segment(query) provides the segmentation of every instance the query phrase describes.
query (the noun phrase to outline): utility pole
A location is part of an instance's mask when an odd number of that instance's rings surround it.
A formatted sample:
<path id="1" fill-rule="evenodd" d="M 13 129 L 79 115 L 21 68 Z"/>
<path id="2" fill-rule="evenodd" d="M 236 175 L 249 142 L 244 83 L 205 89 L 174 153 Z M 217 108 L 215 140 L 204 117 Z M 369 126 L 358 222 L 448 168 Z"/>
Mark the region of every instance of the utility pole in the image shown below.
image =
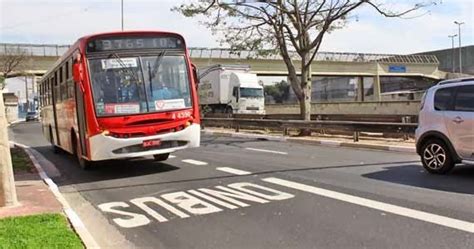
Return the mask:
<path id="1" fill-rule="evenodd" d="M 461 45 L 461 25 L 462 25 L 465 23 L 463 22 L 454 21 L 455 24 L 458 25 L 458 29 L 459 43 L 459 73 L 462 74 L 462 57 L 461 48 L 462 50 Z"/>
<path id="2" fill-rule="evenodd" d="M 28 88 L 28 79 L 26 75 L 25 76 L 25 86 L 26 102 L 26 112 L 30 111 L 29 110 L 29 103 Z"/>
<path id="3" fill-rule="evenodd" d="M 7 122 L 3 97 L 3 92 L 4 91 L 0 90 L 0 207 L 13 206 L 17 204 L 17 198 L 14 179 L 13 172 L 10 150 L 7 129 Z"/>
<path id="4" fill-rule="evenodd" d="M 121 0 L 121 29 L 123 32 L 124 28 L 124 17 L 123 4 L 123 0 Z"/>
<path id="5" fill-rule="evenodd" d="M 455 53 L 454 42 L 454 38 L 457 37 L 457 34 L 453 34 L 455 35 L 448 35 L 449 38 L 451 38 L 452 44 L 452 73 L 456 72 L 455 71 Z"/>

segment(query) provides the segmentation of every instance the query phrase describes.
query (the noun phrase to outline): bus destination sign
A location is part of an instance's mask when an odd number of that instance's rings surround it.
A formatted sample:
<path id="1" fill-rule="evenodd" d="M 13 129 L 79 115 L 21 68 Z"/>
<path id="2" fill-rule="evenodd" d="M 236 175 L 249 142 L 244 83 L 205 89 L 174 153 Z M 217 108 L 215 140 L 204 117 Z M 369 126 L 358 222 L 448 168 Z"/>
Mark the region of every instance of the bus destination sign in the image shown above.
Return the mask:
<path id="1" fill-rule="evenodd" d="M 99 52 L 119 50 L 151 49 L 184 49 L 184 43 L 181 39 L 174 37 L 112 37 L 108 38 L 99 38 L 88 42 L 87 47 L 87 52 Z"/>

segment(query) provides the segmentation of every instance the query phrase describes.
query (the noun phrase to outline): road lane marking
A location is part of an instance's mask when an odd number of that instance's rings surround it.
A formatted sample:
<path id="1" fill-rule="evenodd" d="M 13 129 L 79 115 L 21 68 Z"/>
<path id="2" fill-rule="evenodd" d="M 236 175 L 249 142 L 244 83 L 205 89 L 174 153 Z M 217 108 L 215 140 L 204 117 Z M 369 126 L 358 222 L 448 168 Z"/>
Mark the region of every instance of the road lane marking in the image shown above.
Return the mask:
<path id="1" fill-rule="evenodd" d="M 207 188 L 192 189 L 181 191 L 161 194 L 160 196 L 152 196 L 135 198 L 128 201 L 111 202 L 98 205 L 98 208 L 109 216 L 116 225 L 125 228 L 132 228 L 145 226 L 153 222 L 168 222 L 176 218 L 186 218 L 201 215 L 208 215 L 225 211 L 248 207 L 257 204 L 265 204 L 276 201 L 280 201 L 290 199 L 295 197 L 295 195 L 272 188 L 249 182 L 238 182 L 229 184 L 225 187 L 220 185 Z"/>
<path id="2" fill-rule="evenodd" d="M 290 188 L 326 197 L 350 203 L 399 215 L 431 223 L 464 231 L 471 233 L 474 233 L 474 223 L 438 215 L 426 212 L 385 203 L 351 195 L 333 191 L 308 185 L 295 182 L 272 177 L 262 179 L 263 181 Z"/>
<path id="3" fill-rule="evenodd" d="M 171 158 L 175 158 L 177 157 L 173 155 L 169 155 L 169 157 L 167 158 L 173 159 Z"/>
<path id="4" fill-rule="evenodd" d="M 232 168 L 228 167 L 219 167 L 215 169 L 221 171 L 223 171 L 224 172 L 233 174 L 238 175 L 248 175 L 252 173 L 247 171 Z"/>
<path id="5" fill-rule="evenodd" d="M 185 159 L 181 161 L 183 162 L 195 165 L 207 165 L 208 163 L 196 160 L 190 159 Z"/>
<path id="6" fill-rule="evenodd" d="M 262 152 L 272 153 L 277 154 L 288 155 L 288 153 L 286 152 L 276 151 L 270 150 L 260 149 L 247 147 L 247 148 L 244 149 L 248 150 Z"/>

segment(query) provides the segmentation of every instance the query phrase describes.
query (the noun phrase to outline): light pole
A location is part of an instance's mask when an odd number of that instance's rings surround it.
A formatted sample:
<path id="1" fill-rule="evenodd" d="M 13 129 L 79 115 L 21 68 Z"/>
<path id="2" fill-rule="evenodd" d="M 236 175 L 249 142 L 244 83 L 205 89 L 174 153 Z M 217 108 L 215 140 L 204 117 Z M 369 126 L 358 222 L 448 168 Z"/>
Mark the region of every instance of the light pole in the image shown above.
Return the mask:
<path id="1" fill-rule="evenodd" d="M 454 38 L 457 37 L 457 34 L 453 34 L 455 35 L 448 35 L 449 38 L 451 38 L 452 44 L 452 71 L 454 74 L 455 70 L 455 55 L 454 42 Z"/>
<path id="2" fill-rule="evenodd" d="M 458 25 L 458 29 L 459 43 L 459 73 L 462 74 L 462 63 L 461 46 L 461 25 L 462 25 L 465 23 L 463 22 L 454 21 L 455 24 Z"/>
<path id="3" fill-rule="evenodd" d="M 123 13 L 124 15 L 123 8 L 123 0 L 121 0 L 121 29 L 123 32 L 124 28 L 124 20 Z"/>

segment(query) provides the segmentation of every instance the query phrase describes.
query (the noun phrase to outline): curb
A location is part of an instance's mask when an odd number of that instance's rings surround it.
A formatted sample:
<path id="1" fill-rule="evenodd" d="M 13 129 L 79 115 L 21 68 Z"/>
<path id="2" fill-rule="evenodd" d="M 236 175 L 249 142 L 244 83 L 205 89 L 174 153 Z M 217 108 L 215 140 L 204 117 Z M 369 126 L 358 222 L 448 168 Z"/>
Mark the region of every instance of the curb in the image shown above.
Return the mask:
<path id="1" fill-rule="evenodd" d="M 10 142 L 19 147 L 23 148 L 28 155 L 30 159 L 33 163 L 38 173 L 41 178 L 48 186 L 56 198 L 61 204 L 63 208 L 64 212 L 69 220 L 72 226 L 84 244 L 86 248 L 100 248 L 99 246 L 80 218 L 77 214 L 71 207 L 67 201 L 64 197 L 60 192 L 58 186 L 54 182 L 46 173 L 39 162 L 36 158 L 33 153 L 34 149 L 28 146 L 14 142 Z M 49 162 L 46 158 L 45 160 Z"/>
<path id="2" fill-rule="evenodd" d="M 25 122 L 25 119 L 20 119 L 18 120 L 17 120 L 7 124 L 7 128 L 14 124 L 20 123 L 21 122 Z"/>
<path id="3" fill-rule="evenodd" d="M 344 142 L 340 142 L 331 140 L 308 140 L 296 138 L 290 138 L 282 136 L 266 135 L 242 133 L 228 132 L 219 132 L 204 130 L 204 134 L 209 135 L 215 135 L 227 137 L 250 138 L 258 139 L 259 138 L 266 139 L 272 141 L 291 142 L 303 144 L 320 145 L 324 145 L 332 147 L 345 147 L 358 148 L 378 150 L 399 152 L 403 152 L 416 153 L 415 147 L 399 146 L 392 146 L 372 144 L 360 144 Z"/>

